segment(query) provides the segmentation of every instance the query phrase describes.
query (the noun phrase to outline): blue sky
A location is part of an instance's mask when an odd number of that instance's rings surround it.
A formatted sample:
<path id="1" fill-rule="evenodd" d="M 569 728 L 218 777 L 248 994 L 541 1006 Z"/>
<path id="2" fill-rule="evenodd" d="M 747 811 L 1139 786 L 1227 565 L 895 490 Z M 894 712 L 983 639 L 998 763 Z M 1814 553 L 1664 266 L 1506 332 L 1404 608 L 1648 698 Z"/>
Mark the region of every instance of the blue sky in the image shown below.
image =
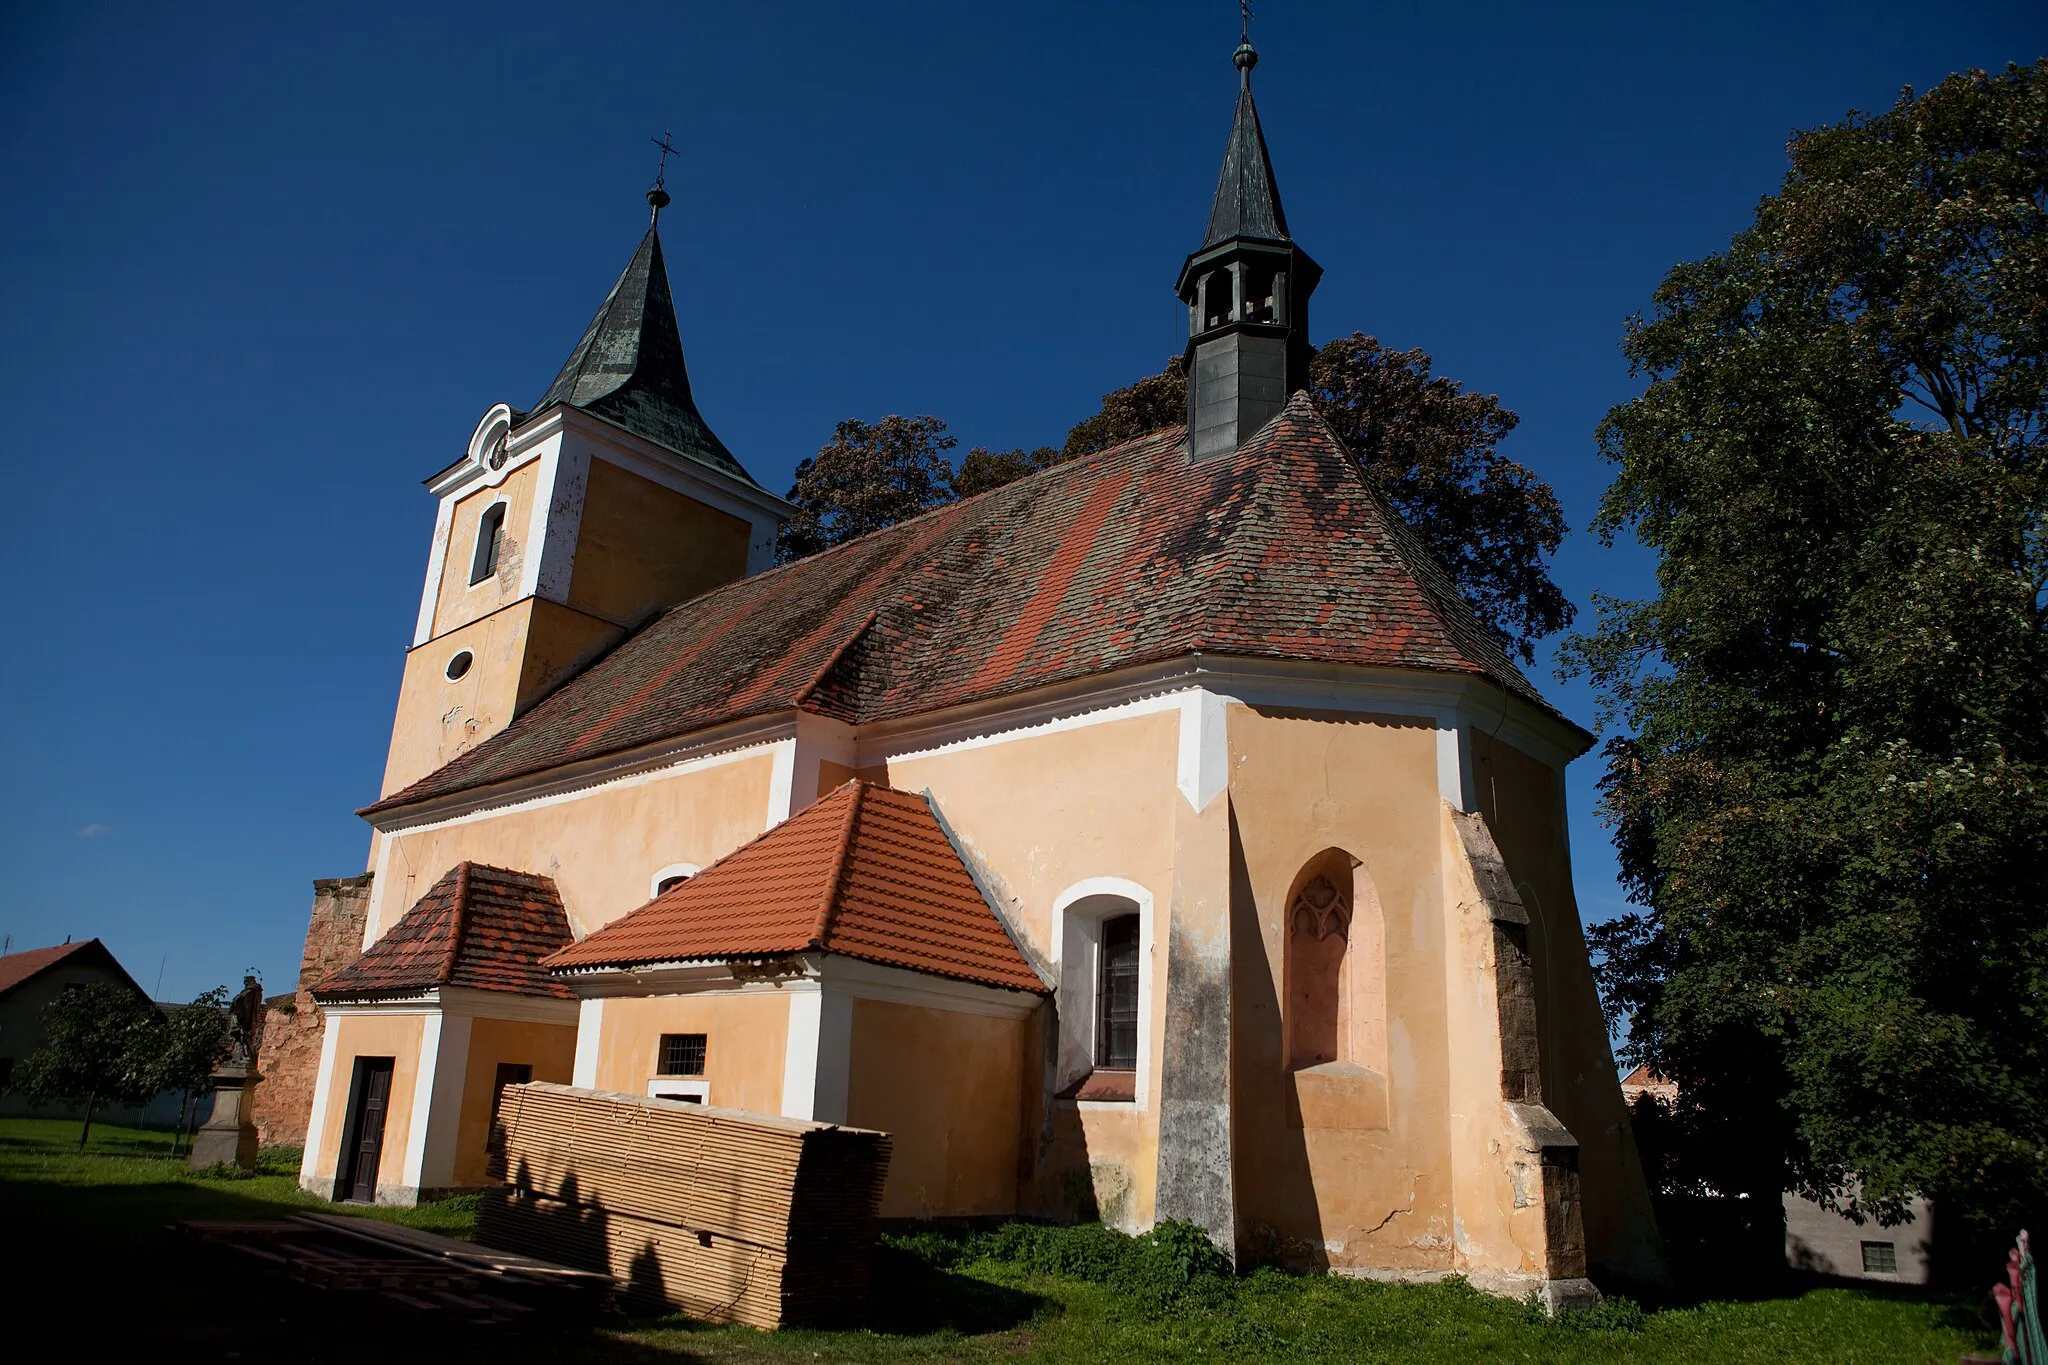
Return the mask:
<path id="1" fill-rule="evenodd" d="M 0 660 L 0 930 L 19 948 L 98 934 L 145 985 L 182 999 L 256 966 L 273 990 L 293 981 L 313 878 L 361 871 L 368 830 L 351 812 L 375 795 L 435 510 L 418 480 L 451 462 L 489 404 L 535 400 L 638 240 L 656 132 L 675 130 L 664 237 L 699 404 L 728 445 L 777 492 L 841 417 L 933 412 L 968 446 L 1052 444 L 1109 389 L 1156 370 L 1183 340 L 1172 278 L 1203 225 L 1234 97 L 1235 4 L 1168 4 L 8 6 L 0 20 L 0 392 L 10 429 L 0 566 L 15 595 Z M 1970 67 L 2029 60 L 2048 48 L 2048 16 L 2034 3 L 1603 6 L 1264 4 L 1254 27 L 1261 109 L 1293 230 L 1328 271 L 1315 302 L 1316 339 L 1359 329 L 1434 354 L 1440 372 L 1502 397 L 1523 419 L 1505 449 L 1558 488 L 1576 529 L 1555 567 L 1569 594 L 1646 592 L 1650 561 L 1583 533 L 1607 475 L 1591 437 L 1602 411 L 1633 392 L 1616 341 L 1668 267 L 1721 246 L 1783 174 L 1785 136 Z M 1572 772 L 1578 891 L 1588 920 L 1620 908 L 1588 758 Z M 1586 688 L 1549 679 L 1538 678 L 1582 722 L 1594 717 Z"/>

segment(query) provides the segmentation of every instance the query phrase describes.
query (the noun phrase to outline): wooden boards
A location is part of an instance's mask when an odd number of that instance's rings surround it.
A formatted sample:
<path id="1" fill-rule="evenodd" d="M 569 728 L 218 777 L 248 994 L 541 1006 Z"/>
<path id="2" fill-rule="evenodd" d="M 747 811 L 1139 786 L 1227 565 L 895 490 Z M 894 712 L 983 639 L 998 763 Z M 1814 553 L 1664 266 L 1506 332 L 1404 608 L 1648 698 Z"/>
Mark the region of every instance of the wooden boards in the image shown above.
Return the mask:
<path id="1" fill-rule="evenodd" d="M 786 1325 L 836 1325 L 857 1322 L 862 1315 L 890 1139 L 879 1132 L 537 1082 L 505 1088 L 500 1113 L 503 1136 L 491 1173 L 502 1183 L 487 1193 L 477 1224 L 478 1242 L 615 1275 L 630 1299 L 668 1304 L 694 1317 L 771 1329 Z"/>

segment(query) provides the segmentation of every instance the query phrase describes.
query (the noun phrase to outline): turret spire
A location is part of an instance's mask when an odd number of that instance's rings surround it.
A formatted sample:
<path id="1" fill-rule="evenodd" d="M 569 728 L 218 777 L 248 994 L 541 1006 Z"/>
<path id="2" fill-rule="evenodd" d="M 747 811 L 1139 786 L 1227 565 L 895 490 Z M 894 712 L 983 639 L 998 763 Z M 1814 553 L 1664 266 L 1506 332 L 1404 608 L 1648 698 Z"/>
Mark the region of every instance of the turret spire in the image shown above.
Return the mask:
<path id="1" fill-rule="evenodd" d="M 1232 60 L 1240 75 L 1240 90 L 1203 244 L 1185 262 L 1175 290 L 1189 309 L 1189 342 L 1185 360 L 1189 381 L 1189 447 L 1196 458 L 1233 450 L 1282 408 L 1290 395 L 1308 383 L 1307 301 L 1322 271 L 1291 239 L 1251 88 L 1251 73 L 1259 58 L 1248 37 L 1249 5 L 1244 5 L 1244 30 Z"/>

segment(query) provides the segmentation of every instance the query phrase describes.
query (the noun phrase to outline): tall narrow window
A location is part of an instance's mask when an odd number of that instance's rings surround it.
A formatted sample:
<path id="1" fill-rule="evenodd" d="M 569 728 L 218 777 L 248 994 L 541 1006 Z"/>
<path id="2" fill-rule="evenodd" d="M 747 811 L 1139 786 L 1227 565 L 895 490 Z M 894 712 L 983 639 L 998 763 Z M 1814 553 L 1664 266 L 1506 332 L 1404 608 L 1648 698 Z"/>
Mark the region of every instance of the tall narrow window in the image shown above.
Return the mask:
<path id="1" fill-rule="evenodd" d="M 1298 1069 L 1349 1059 L 1349 1013 L 1344 969 L 1352 918 L 1349 890 L 1325 873 L 1318 873 L 1302 886 L 1290 903 L 1287 972 L 1289 1064 Z"/>
<path id="2" fill-rule="evenodd" d="M 470 582 L 472 586 L 481 582 L 497 572 L 506 510 L 506 504 L 500 501 L 485 511 L 480 519 Z"/>
<path id="3" fill-rule="evenodd" d="M 1135 1068 L 1137 1056 L 1139 976 L 1139 916 L 1131 914 L 1108 919 L 1102 922 L 1097 1000 L 1098 1014 L 1095 1066 L 1125 1070 Z"/>

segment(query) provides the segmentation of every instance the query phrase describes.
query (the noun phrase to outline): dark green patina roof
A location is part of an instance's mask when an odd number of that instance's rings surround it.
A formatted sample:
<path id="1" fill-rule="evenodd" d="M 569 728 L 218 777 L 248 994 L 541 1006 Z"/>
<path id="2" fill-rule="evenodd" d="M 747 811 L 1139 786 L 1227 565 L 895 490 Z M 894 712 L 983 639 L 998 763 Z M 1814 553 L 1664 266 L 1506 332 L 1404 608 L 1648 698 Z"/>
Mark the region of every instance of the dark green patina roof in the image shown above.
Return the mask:
<path id="1" fill-rule="evenodd" d="M 567 404 L 611 422 L 666 449 L 709 466 L 756 487 L 760 487 L 712 431 L 695 407 L 658 233 L 652 226 L 557 376 L 533 410 L 537 413 L 557 404 Z"/>
<path id="2" fill-rule="evenodd" d="M 1237 237 L 1289 240 L 1285 217 L 1250 87 L 1248 63 L 1240 58 L 1239 64 L 1244 75 L 1212 210 L 1201 251 Z"/>

